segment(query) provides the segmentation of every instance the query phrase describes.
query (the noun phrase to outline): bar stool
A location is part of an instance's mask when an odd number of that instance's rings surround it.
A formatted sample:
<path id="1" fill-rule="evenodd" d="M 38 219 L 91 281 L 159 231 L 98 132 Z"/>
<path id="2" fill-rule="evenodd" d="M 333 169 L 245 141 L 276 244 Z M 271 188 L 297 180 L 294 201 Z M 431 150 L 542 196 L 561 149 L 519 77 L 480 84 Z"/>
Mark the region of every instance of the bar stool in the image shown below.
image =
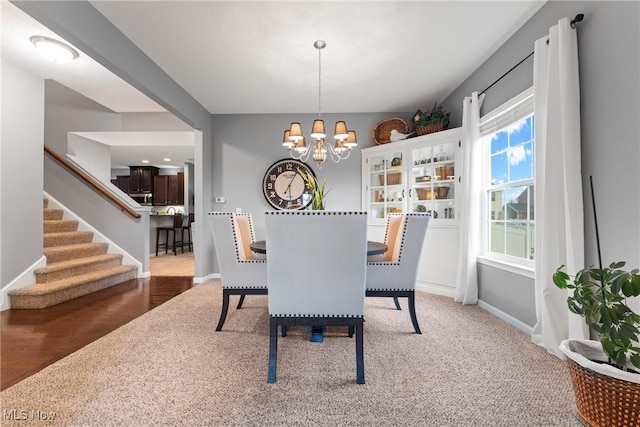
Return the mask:
<path id="1" fill-rule="evenodd" d="M 185 230 L 187 231 L 188 243 L 189 252 L 192 252 L 192 242 L 191 238 L 192 236 L 191 232 L 192 228 L 191 226 L 194 221 L 194 213 L 189 213 L 188 216 L 188 222 L 187 224 L 182 226 L 182 240 L 184 243 L 184 234 Z"/>
<path id="2" fill-rule="evenodd" d="M 168 253 L 169 243 L 169 232 L 173 232 L 173 249 L 174 255 L 177 255 L 177 245 L 179 244 L 182 248 L 182 253 L 184 253 L 184 249 L 182 237 L 183 223 L 183 214 L 174 214 L 173 219 L 173 227 L 156 227 L 156 256 L 158 256 L 158 250 L 164 246 L 165 253 Z M 165 243 L 160 243 L 160 233 L 164 231 L 165 237 Z M 180 240 L 178 240 L 178 232 L 180 232 Z"/>

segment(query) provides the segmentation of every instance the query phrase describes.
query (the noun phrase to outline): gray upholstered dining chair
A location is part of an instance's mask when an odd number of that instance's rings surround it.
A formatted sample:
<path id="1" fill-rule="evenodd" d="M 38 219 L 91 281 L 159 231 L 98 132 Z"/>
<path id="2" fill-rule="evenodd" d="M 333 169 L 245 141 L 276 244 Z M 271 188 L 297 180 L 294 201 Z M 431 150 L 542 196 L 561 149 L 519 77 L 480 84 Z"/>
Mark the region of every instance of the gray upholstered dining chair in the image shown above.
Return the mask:
<path id="1" fill-rule="evenodd" d="M 418 268 L 426 233 L 431 217 L 429 213 L 409 213 L 405 214 L 395 214 L 388 218 L 385 240 L 388 246 L 387 252 L 381 256 L 369 257 L 367 264 L 366 297 L 393 297 L 397 308 L 399 308 L 398 298 L 407 298 L 411 321 L 416 333 L 421 334 L 415 310 L 415 291 Z"/>
<path id="2" fill-rule="evenodd" d="M 252 253 L 249 246 L 253 241 L 253 228 L 250 214 L 237 214 L 226 212 L 209 212 L 209 220 L 222 281 L 223 297 L 223 304 L 216 331 L 221 331 L 227 315 L 230 295 L 239 295 L 240 297 L 237 308 L 240 309 L 246 295 L 267 295 L 267 265 L 264 256 Z"/>
<path id="3" fill-rule="evenodd" d="M 365 383 L 364 366 L 363 331 L 367 241 L 367 212 L 317 211 L 275 211 L 265 213 L 268 278 L 269 291 L 268 298 L 270 321 L 270 334 L 268 383 L 276 382 L 278 327 L 283 327 L 283 333 L 289 325 L 321 326 L 348 326 L 351 331 L 355 331 L 356 361 L 356 379 L 358 384 Z"/>

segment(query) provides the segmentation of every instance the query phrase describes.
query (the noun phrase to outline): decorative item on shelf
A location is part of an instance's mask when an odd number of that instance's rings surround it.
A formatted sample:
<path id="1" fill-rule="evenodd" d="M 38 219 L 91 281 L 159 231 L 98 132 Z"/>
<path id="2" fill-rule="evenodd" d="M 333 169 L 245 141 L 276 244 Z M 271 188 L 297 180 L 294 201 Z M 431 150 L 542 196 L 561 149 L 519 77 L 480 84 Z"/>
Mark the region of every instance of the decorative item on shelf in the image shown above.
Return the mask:
<path id="1" fill-rule="evenodd" d="M 640 297 L 640 273 L 638 269 L 624 270 L 625 262 L 615 262 L 604 268 L 602 264 L 592 181 L 591 188 L 599 268 L 590 267 L 579 270 L 573 279 L 559 267 L 553 275 L 553 282 L 558 288 L 573 290 L 566 299 L 570 311 L 583 317 L 588 326 L 598 334 L 599 340 L 586 340 L 568 339 L 561 342 L 560 349 L 567 357 L 579 417 L 591 426 L 640 426 L 640 349 L 637 344 L 640 339 L 640 314 L 633 311 L 627 304 L 628 298 Z"/>
<path id="2" fill-rule="evenodd" d="M 402 166 L 402 156 L 398 156 L 400 157 L 395 157 L 392 159 L 391 166 L 394 167 L 398 167 Z"/>
<path id="3" fill-rule="evenodd" d="M 438 106 L 436 102 L 431 110 L 427 111 L 426 113 L 419 110 L 415 113 L 412 120 L 415 132 L 419 135 L 425 135 L 447 129 L 449 125 L 449 121 L 450 113 L 445 111 L 441 106 Z"/>
<path id="4" fill-rule="evenodd" d="M 289 130 L 285 130 L 282 144 L 289 152 L 294 159 L 301 160 L 305 163 L 311 155 L 316 164 L 321 169 L 328 156 L 335 163 L 348 158 L 353 148 L 357 146 L 356 132 L 352 130 L 348 130 L 345 121 L 337 121 L 335 125 L 334 139 L 336 140 L 335 145 L 325 142 L 326 135 L 324 123 L 321 117 L 321 50 L 327 45 L 323 40 L 318 40 L 314 43 L 314 47 L 318 50 L 318 118 L 313 122 L 311 134 L 310 135 L 314 141 L 311 147 L 307 146 L 299 122 L 292 122 Z"/>
<path id="5" fill-rule="evenodd" d="M 379 175 L 379 179 L 380 183 L 381 186 L 388 185 L 397 185 L 401 184 L 401 178 L 402 174 L 400 173 L 393 173 L 391 174 L 387 174 L 386 177 L 386 181 L 384 175 Z"/>
<path id="6" fill-rule="evenodd" d="M 408 125 L 403 119 L 399 118 L 389 118 L 381 121 L 377 124 L 372 133 L 372 137 L 374 141 L 377 145 L 386 144 L 392 142 L 391 137 L 391 131 L 394 130 L 401 134 L 407 134 L 408 130 Z"/>
<path id="7" fill-rule="evenodd" d="M 409 134 L 401 133 L 395 129 L 391 129 L 390 134 L 390 140 L 391 142 L 395 142 L 400 141 L 406 139 L 410 136 L 416 132 L 407 133 Z"/>
<path id="8" fill-rule="evenodd" d="M 426 212 L 427 210 L 425 206 L 421 204 L 419 204 L 420 205 L 417 205 L 415 210 L 417 211 L 415 212 Z"/>
<path id="9" fill-rule="evenodd" d="M 326 195 L 330 192 L 332 188 L 325 191 L 326 185 L 326 180 L 323 180 L 322 184 L 319 186 L 315 177 L 311 174 L 306 173 L 302 170 L 298 168 L 298 173 L 302 178 L 311 192 L 312 199 L 311 200 L 311 206 L 310 204 L 312 210 L 325 210 L 325 201 Z"/>
<path id="10" fill-rule="evenodd" d="M 436 193 L 430 188 L 415 188 L 419 200 L 434 200 L 438 198 L 437 193 Z"/>
<path id="11" fill-rule="evenodd" d="M 449 191 L 449 187 L 447 186 L 440 186 L 442 187 L 437 187 L 435 190 L 437 199 L 446 199 Z"/>
<path id="12" fill-rule="evenodd" d="M 431 216 L 433 219 L 437 219 L 438 217 L 438 212 L 435 210 L 427 210 L 426 212 L 431 215 Z"/>

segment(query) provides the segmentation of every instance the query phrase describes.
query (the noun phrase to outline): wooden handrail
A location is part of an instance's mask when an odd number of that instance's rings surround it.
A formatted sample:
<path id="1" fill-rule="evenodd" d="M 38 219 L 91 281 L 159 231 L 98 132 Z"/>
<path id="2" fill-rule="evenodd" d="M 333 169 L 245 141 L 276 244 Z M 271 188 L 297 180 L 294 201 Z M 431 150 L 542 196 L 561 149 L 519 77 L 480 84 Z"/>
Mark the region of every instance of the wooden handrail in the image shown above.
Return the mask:
<path id="1" fill-rule="evenodd" d="M 141 215 L 115 197 L 111 192 L 105 189 L 103 185 L 88 175 L 83 171 L 79 169 L 65 158 L 61 156 L 49 147 L 44 144 L 44 151 L 59 163 L 87 184 L 122 210 L 134 218 L 140 218 Z"/>

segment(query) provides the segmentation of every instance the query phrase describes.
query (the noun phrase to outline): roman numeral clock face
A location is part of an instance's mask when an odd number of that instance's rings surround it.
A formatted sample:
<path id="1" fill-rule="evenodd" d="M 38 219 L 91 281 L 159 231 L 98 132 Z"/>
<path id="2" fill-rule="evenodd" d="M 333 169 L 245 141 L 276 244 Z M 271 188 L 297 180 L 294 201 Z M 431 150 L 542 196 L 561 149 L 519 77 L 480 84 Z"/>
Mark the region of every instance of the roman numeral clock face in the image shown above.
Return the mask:
<path id="1" fill-rule="evenodd" d="M 298 169 L 302 170 L 304 173 L 315 177 L 313 170 L 306 164 L 300 161 L 292 159 L 282 159 L 270 166 L 265 174 L 263 181 L 263 193 L 268 203 L 276 209 L 303 209 L 311 203 L 311 195 L 309 189 L 299 173 Z"/>

